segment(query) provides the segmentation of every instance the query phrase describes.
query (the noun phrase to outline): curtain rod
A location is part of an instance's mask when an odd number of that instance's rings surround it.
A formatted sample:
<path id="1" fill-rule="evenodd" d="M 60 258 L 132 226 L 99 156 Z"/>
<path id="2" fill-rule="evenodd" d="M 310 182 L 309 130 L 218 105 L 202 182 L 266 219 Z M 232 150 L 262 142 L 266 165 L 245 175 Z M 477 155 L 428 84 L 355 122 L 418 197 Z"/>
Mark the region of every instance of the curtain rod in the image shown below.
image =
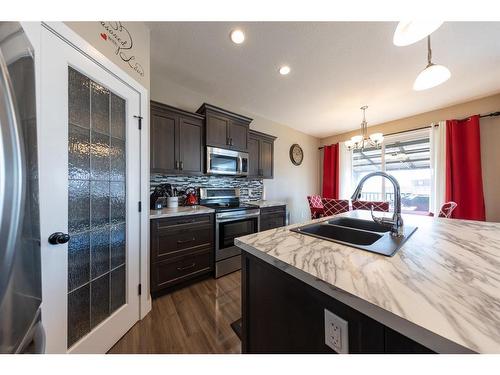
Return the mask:
<path id="1" fill-rule="evenodd" d="M 439 126 L 436 124 L 432 125 L 431 125 L 413 129 L 403 131 L 399 132 L 387 133 L 389 134 L 384 134 L 384 136 L 388 136 L 392 135 L 405 133 L 408 132 L 420 130 L 424 129 L 429 128 L 432 126 Z M 500 116 L 500 111 L 496 111 L 498 112 L 494 112 L 487 114 L 481 115 L 478 117 L 482 118 L 489 117 L 493 117 Z M 323 146 L 319 147 L 318 146 L 318 150 L 321 150 L 325 147 Z M 468 119 L 470 116 L 469 117 L 459 120 L 460 121 Z"/>

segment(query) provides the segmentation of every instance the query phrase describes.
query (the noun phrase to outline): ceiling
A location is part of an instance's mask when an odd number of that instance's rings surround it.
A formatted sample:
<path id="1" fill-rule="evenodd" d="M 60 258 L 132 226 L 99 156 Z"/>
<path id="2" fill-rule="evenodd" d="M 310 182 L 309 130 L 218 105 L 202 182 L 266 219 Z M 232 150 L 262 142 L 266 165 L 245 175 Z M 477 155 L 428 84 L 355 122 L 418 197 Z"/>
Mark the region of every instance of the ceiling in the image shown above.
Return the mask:
<path id="1" fill-rule="evenodd" d="M 361 105 L 368 105 L 367 120 L 372 125 L 421 113 L 500 92 L 500 22 L 447 22 L 432 35 L 433 62 L 447 66 L 453 74 L 449 81 L 438 87 L 420 92 L 412 91 L 413 81 L 426 64 L 427 53 L 425 39 L 407 47 L 395 47 L 391 41 L 397 22 L 239 22 L 151 22 L 151 87 L 155 86 L 155 75 L 160 75 L 182 87 L 231 106 L 233 110 L 242 110 L 286 125 L 316 137 L 325 137 L 358 128 L 361 121 Z M 247 36 L 244 44 L 236 45 L 230 41 L 229 34 L 234 27 L 242 28 Z M 281 64 L 289 65 L 292 72 L 287 76 L 281 76 L 277 71 Z"/>

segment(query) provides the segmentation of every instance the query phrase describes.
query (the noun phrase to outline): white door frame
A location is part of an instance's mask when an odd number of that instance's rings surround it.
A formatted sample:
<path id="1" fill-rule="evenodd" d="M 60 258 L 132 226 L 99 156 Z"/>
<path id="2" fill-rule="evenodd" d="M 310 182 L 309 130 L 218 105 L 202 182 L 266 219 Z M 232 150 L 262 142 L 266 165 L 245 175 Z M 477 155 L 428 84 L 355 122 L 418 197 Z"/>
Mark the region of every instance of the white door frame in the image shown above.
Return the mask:
<path id="1" fill-rule="evenodd" d="M 42 122 L 40 103 L 40 88 L 41 84 L 40 73 L 40 51 L 42 28 L 49 30 L 81 54 L 95 63 L 135 91 L 140 95 L 140 112 L 138 116 L 142 116 L 142 127 L 140 139 L 140 197 L 142 204 L 142 211 L 140 215 L 140 282 L 142 286 L 142 292 L 139 305 L 139 316 L 142 320 L 151 309 L 151 299 L 149 281 L 149 179 L 150 175 L 149 164 L 149 93 L 145 88 L 76 33 L 62 22 L 49 22 L 45 23 L 35 22 L 22 22 L 22 25 L 31 41 L 35 50 L 35 57 L 37 105 L 38 133 L 39 139 L 44 126 Z M 44 266 L 44 260 L 42 256 L 42 274 Z M 42 237 L 42 241 L 47 240 Z"/>

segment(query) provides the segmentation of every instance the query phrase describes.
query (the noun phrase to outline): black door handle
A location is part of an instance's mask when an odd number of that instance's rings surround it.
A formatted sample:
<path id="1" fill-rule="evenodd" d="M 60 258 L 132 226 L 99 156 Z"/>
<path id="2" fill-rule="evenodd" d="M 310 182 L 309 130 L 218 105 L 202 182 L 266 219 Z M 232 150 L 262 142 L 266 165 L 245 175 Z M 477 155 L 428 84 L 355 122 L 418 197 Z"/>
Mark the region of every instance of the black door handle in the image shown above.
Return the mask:
<path id="1" fill-rule="evenodd" d="M 50 244 L 55 245 L 67 243 L 70 239 L 70 236 L 67 234 L 60 232 L 55 232 L 49 236 L 48 241 Z"/>

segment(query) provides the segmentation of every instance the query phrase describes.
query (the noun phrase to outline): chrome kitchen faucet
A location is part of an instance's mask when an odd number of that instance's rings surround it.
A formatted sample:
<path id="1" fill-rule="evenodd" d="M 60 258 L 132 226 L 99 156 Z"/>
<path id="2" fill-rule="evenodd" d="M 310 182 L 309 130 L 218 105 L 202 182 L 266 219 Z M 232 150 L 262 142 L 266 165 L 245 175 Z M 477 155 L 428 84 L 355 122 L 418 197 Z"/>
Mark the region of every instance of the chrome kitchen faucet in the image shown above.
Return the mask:
<path id="1" fill-rule="evenodd" d="M 366 181 L 367 180 L 372 177 L 379 176 L 387 178 L 392 184 L 394 188 L 394 210 L 392 219 L 376 217 L 373 213 L 373 204 L 371 207 L 371 214 L 373 221 L 379 224 L 384 225 L 390 226 L 391 230 L 391 235 L 395 237 L 400 237 L 404 236 L 404 225 L 403 220 L 401 214 L 401 195 L 400 186 L 397 180 L 393 176 L 380 171 L 370 173 L 362 178 L 350 199 L 353 201 L 357 200 L 360 198 L 363 186 Z"/>

